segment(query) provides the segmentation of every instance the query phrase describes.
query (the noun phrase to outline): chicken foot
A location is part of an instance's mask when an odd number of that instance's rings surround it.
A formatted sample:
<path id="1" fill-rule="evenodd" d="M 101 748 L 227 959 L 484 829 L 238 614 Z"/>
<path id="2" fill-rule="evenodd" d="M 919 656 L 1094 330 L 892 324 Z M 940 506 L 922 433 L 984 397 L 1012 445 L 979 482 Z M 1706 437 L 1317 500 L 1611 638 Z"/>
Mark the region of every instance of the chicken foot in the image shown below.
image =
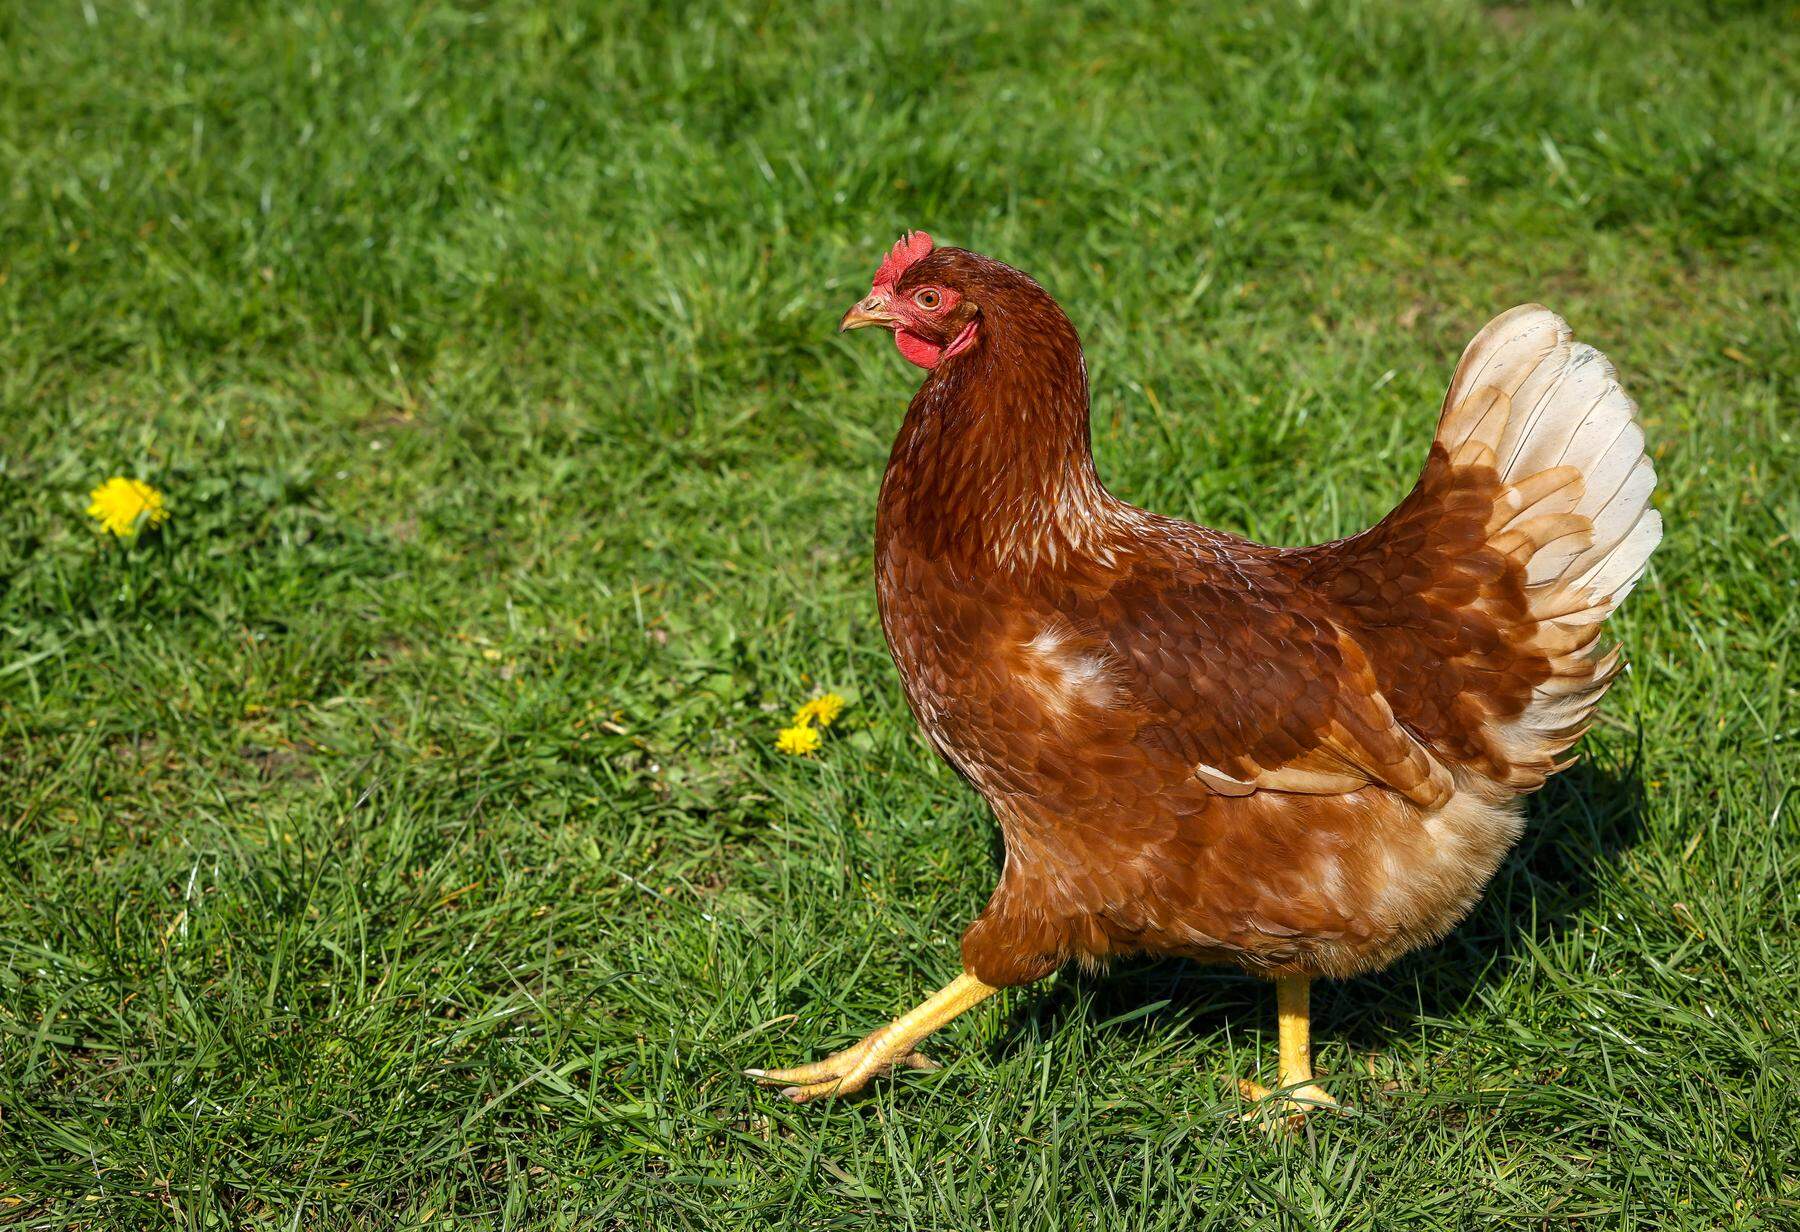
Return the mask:
<path id="1" fill-rule="evenodd" d="M 939 1066 L 915 1050 L 918 1043 L 962 1013 L 999 990 L 964 972 L 909 1012 L 870 1034 L 854 1046 L 812 1063 L 785 1069 L 747 1069 L 743 1073 L 764 1086 L 782 1086 L 781 1095 L 798 1104 L 824 1097 L 849 1095 L 861 1089 L 873 1078 L 900 1068 L 931 1070 Z"/>
<path id="2" fill-rule="evenodd" d="M 1278 1088 L 1274 1091 L 1246 1078 L 1238 1081 L 1239 1093 L 1246 1099 L 1261 1103 L 1275 1097 L 1278 1122 L 1297 1127 L 1309 1111 L 1337 1107 L 1337 1101 L 1315 1083 L 1311 1062 L 1310 1033 L 1310 976 L 1280 976 L 1277 981 L 1277 999 L 1279 1034 Z M 1262 1120 L 1266 1110 L 1260 1107 L 1244 1115 L 1243 1120 Z"/>

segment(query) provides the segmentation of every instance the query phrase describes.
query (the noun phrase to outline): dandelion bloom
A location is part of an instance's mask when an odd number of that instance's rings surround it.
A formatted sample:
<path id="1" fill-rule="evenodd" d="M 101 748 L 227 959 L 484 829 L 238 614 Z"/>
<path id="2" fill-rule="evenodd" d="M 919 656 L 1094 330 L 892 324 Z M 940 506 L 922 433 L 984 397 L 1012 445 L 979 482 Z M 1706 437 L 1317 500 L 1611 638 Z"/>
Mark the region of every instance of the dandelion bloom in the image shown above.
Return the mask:
<path id="1" fill-rule="evenodd" d="M 158 527 L 169 517 L 161 492 L 144 481 L 114 476 L 90 493 L 91 503 L 86 512 L 99 522 L 103 530 L 121 538 L 135 535 L 141 525 Z"/>
<path id="2" fill-rule="evenodd" d="M 795 756 L 803 756 L 810 755 L 818 749 L 821 743 L 821 735 L 817 729 L 809 725 L 797 725 L 780 730 L 775 745 L 780 752 Z"/>
<path id="3" fill-rule="evenodd" d="M 808 726 L 815 722 L 821 728 L 830 726 L 841 713 L 845 704 L 844 699 L 836 693 L 827 693 L 804 704 L 796 713 L 793 720 L 795 726 Z"/>

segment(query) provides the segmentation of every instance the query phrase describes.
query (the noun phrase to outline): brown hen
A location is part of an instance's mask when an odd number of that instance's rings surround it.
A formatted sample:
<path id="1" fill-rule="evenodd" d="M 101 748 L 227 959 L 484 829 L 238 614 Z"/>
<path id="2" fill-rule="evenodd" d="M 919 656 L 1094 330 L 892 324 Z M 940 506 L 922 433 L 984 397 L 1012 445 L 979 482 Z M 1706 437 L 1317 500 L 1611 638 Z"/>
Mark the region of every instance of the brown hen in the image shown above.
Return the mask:
<path id="1" fill-rule="evenodd" d="M 1152 953 L 1234 964 L 1278 983 L 1281 1108 L 1331 1103 L 1310 1071 L 1309 981 L 1372 970 L 1443 935 L 1466 914 L 1522 828 L 1520 798 L 1561 768 L 1621 663 L 1598 645 L 1601 623 L 1634 587 L 1662 533 L 1641 429 L 1608 361 L 1542 306 L 1514 307 L 1476 335 L 1454 374 L 1420 481 L 1374 529 L 1318 548 L 1277 549 L 1129 506 L 1102 487 L 1091 458 L 1086 370 L 1075 328 L 1038 283 L 1004 264 L 913 234 L 897 244 L 841 328 L 881 325 L 928 375 L 909 406 L 880 489 L 875 565 L 882 623 L 912 711 L 932 744 L 989 802 L 1004 834 L 1005 866 L 989 904 L 962 937 L 962 974 L 923 1004 L 844 1052 L 798 1069 L 747 1071 L 797 1101 L 853 1091 L 895 1066 L 929 1066 L 914 1048 L 926 1035 L 999 988 L 1037 981 L 1064 963 Z"/>

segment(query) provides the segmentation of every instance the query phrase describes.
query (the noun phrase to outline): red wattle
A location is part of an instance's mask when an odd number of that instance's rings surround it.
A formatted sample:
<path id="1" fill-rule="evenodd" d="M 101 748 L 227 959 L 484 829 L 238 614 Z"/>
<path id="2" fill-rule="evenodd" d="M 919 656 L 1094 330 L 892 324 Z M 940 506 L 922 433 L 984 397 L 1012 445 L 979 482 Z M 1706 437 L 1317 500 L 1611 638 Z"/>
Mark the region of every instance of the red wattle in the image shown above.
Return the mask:
<path id="1" fill-rule="evenodd" d="M 941 357 L 944 349 L 902 328 L 895 331 L 895 340 L 900 353 L 909 362 L 924 369 L 934 367 Z"/>

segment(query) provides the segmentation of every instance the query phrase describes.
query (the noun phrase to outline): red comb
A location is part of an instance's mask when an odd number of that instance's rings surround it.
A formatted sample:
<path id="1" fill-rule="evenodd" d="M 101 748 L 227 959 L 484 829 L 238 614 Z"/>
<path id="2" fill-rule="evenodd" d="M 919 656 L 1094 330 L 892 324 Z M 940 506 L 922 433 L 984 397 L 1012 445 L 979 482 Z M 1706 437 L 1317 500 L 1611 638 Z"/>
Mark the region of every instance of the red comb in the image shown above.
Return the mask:
<path id="1" fill-rule="evenodd" d="M 933 250 L 934 242 L 929 234 L 922 232 L 909 232 L 894 245 L 882 262 L 874 278 L 874 285 L 892 285 L 900 279 L 909 267 L 926 256 Z"/>

